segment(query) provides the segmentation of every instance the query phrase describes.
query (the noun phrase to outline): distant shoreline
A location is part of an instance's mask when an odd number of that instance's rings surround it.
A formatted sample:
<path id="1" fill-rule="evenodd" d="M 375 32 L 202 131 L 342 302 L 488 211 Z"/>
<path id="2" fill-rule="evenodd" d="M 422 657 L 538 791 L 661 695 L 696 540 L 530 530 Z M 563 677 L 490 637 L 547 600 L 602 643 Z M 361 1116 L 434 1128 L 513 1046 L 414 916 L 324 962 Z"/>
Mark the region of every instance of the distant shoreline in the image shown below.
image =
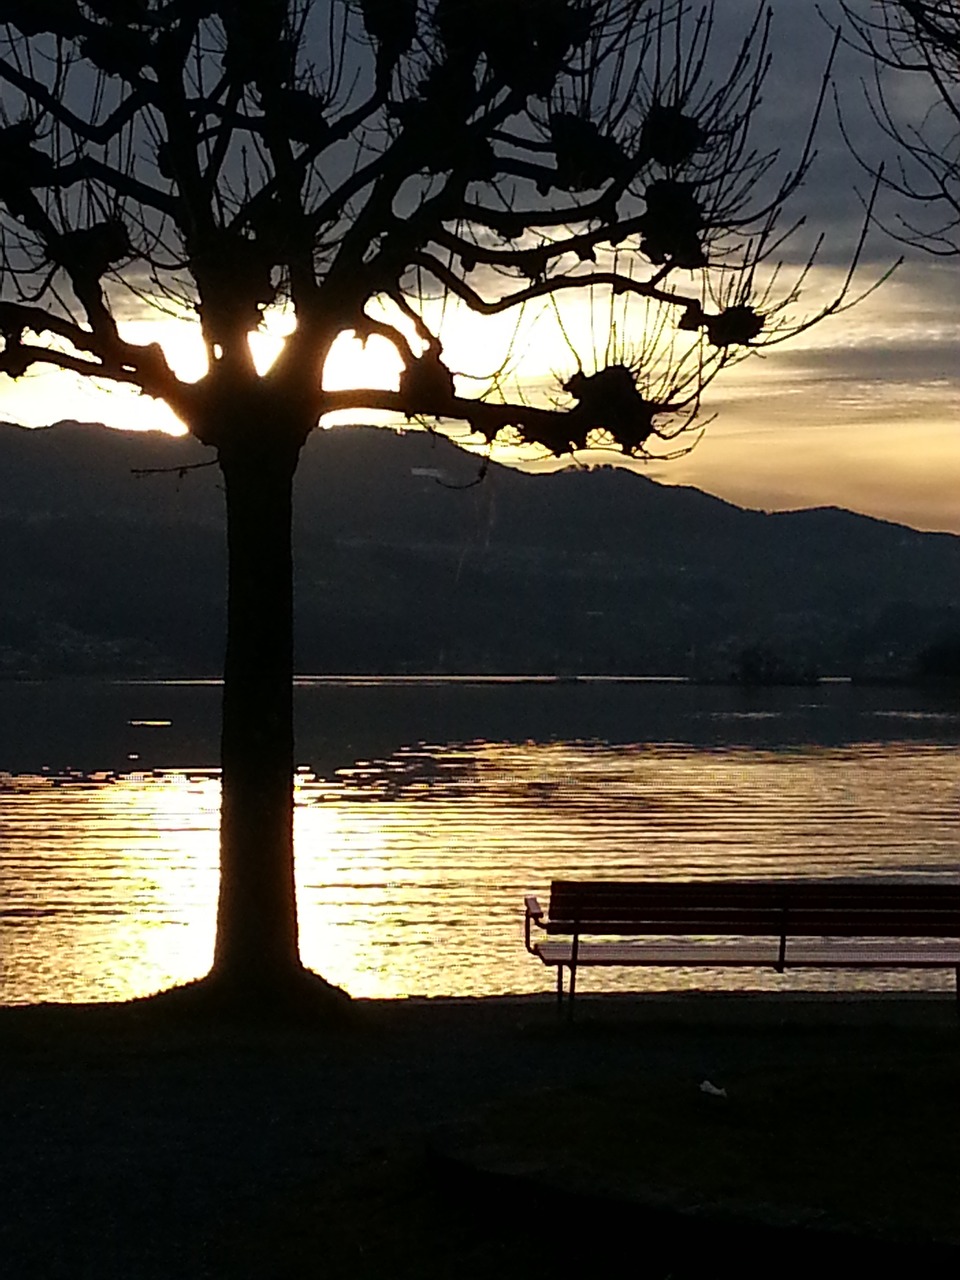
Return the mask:
<path id="1" fill-rule="evenodd" d="M 824 675 L 808 678 L 751 681 L 739 679 L 660 674 L 652 675 L 588 673 L 581 674 L 412 672 L 408 673 L 354 673 L 296 674 L 293 679 L 294 688 L 333 686 L 390 687 L 444 685 L 529 685 L 552 686 L 628 684 L 637 685 L 677 685 L 748 690 L 776 688 L 807 688 L 842 685 L 866 688 L 901 688 L 935 692 L 952 692 L 960 689 L 960 680 L 927 680 L 905 676 Z M 222 677 L 143 676 L 90 672 L 42 672 L 34 673 L 0 672 L 0 685 L 24 685 L 60 682 L 75 684 L 85 683 L 127 686 L 222 687 Z"/>

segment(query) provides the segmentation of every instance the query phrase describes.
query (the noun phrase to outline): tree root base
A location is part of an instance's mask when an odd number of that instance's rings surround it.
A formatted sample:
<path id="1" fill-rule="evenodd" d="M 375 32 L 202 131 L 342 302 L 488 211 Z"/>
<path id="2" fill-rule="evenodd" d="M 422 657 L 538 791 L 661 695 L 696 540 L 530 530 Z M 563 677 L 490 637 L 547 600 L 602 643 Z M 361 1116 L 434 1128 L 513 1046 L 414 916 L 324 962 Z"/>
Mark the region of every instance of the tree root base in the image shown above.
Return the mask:
<path id="1" fill-rule="evenodd" d="M 350 995 L 311 971 L 301 967 L 279 977 L 259 974 L 253 978 L 219 974 L 214 971 L 202 978 L 133 1002 L 145 1015 L 185 1023 L 216 1023 L 291 1026 L 319 1028 L 347 1027 L 355 1022 L 355 1009 Z"/>

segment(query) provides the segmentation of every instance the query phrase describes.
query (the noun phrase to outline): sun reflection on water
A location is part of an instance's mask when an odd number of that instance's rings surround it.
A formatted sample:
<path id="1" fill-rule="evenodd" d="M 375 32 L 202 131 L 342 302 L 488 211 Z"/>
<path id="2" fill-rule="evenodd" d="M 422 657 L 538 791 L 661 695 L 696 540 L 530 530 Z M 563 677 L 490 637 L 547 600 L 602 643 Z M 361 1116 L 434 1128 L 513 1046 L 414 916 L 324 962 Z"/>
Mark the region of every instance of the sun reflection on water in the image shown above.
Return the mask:
<path id="1" fill-rule="evenodd" d="M 171 773 L 50 777 L 16 777 L 3 779 L 3 965 L 0 993 L 5 1001 L 124 998 L 194 976 L 209 966 L 212 950 L 211 922 L 216 891 L 219 784 L 216 776 Z"/>
<path id="2" fill-rule="evenodd" d="M 956 745 L 895 743 L 783 750 L 652 745 L 616 747 L 597 742 L 418 744 L 323 776 L 301 769 L 296 778 L 295 832 L 302 954 L 305 962 L 357 995 L 466 994 L 546 990 L 552 978 L 521 947 L 522 897 L 529 892 L 545 894 L 554 876 L 652 877 L 891 874 L 956 876 L 955 817 L 960 780 L 960 749 Z M 217 880 L 218 777 L 211 771 L 52 777 L 0 776 L 0 940 L 0 1002 L 111 999 L 145 993 L 204 972 L 212 956 Z M 792 975 L 792 987 L 844 985 L 919 987 L 943 984 L 937 975 Z M 735 985 L 743 976 L 609 972 L 602 986 Z M 751 987 L 776 987 L 776 976 L 751 975 Z"/>

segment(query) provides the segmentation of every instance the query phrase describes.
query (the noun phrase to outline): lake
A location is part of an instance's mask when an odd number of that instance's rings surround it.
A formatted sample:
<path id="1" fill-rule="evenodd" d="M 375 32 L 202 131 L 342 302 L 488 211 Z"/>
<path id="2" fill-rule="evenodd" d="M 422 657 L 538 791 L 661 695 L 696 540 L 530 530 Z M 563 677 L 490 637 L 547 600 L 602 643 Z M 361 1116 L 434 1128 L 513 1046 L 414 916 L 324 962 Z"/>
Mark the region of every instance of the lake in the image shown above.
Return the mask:
<path id="1" fill-rule="evenodd" d="M 550 990 L 553 978 L 522 946 L 523 895 L 546 895 L 551 878 L 839 875 L 957 878 L 960 783 L 960 700 L 920 690 L 858 688 L 841 682 L 796 689 L 743 690 L 640 680 L 370 679 L 303 678 L 297 682 L 298 760 L 295 827 L 302 952 L 305 962 L 358 996 L 473 995 Z M 143 994 L 205 972 L 212 954 L 217 875 L 219 687 L 211 682 L 122 683 L 68 681 L 0 684 L 0 1002 L 105 1000 Z M 583 974 L 582 989 L 779 988 L 784 980 L 771 973 L 613 971 Z M 790 989 L 952 989 L 952 974 L 827 974 L 789 975 Z"/>

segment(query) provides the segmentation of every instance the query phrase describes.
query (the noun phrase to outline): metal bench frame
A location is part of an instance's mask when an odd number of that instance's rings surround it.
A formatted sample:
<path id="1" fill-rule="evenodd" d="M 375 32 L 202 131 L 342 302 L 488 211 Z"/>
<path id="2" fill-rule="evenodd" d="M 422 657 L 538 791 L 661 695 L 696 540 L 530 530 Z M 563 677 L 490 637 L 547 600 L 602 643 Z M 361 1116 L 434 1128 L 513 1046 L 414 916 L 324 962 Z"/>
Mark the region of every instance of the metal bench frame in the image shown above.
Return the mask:
<path id="1" fill-rule="evenodd" d="M 557 1008 L 564 1006 L 564 969 L 569 970 L 568 1011 L 572 1018 L 578 969 L 586 967 L 769 967 L 781 973 L 794 968 L 955 969 L 958 1012 L 960 1016 L 960 883 L 936 881 L 782 879 L 759 881 L 716 880 L 636 882 L 620 881 L 553 881 L 547 914 L 534 896 L 525 898 L 525 948 L 547 965 L 557 966 Z M 532 939 L 535 927 L 547 935 L 542 942 Z M 609 938 L 631 938 L 629 942 L 610 942 Z M 570 941 L 551 941 L 561 935 Z M 583 939 L 606 938 L 602 943 Z"/>

